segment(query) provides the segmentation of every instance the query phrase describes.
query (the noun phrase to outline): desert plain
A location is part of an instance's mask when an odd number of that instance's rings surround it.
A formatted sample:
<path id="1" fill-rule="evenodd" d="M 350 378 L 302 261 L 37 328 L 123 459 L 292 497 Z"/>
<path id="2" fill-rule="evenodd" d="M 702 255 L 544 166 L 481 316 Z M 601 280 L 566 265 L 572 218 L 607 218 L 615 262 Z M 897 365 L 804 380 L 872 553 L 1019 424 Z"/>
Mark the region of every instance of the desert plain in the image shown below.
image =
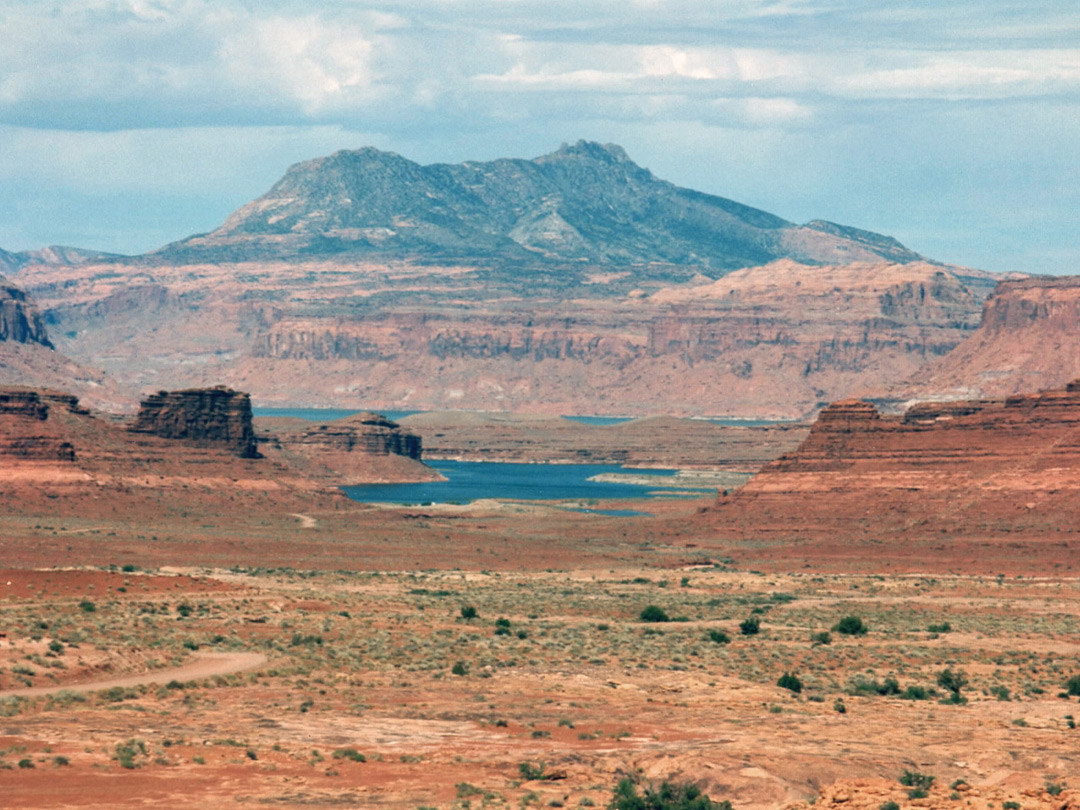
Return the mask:
<path id="1" fill-rule="evenodd" d="M 894 535 L 859 544 L 824 534 L 791 540 L 724 537 L 699 518 L 712 499 L 650 500 L 648 517 L 611 517 L 523 503 L 481 502 L 469 506 L 369 507 L 330 495 L 282 496 L 272 503 L 251 490 L 222 496 L 209 489 L 178 495 L 145 490 L 114 498 L 72 497 L 42 518 L 49 496 L 29 493 L 0 517 L 6 552 L 0 588 L 0 789 L 9 808 L 244 806 L 434 808 L 608 806 L 615 784 L 627 774 L 646 783 L 690 781 L 737 808 L 852 807 L 1060 808 L 1078 806 L 1080 601 L 1074 549 L 1045 538 L 949 543 Z"/>

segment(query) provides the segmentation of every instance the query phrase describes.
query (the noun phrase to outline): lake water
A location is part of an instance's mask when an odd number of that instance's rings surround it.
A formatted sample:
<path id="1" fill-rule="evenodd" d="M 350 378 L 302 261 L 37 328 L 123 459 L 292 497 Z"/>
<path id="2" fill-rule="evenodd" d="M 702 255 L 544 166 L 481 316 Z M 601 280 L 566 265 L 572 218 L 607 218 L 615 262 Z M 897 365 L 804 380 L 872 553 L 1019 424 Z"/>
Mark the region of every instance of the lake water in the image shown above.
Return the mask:
<path id="1" fill-rule="evenodd" d="M 603 473 L 622 473 L 645 472 L 652 476 L 675 476 L 676 470 L 637 470 L 616 465 L 588 464 L 539 464 L 451 461 L 435 460 L 426 463 L 446 477 L 448 481 L 410 484 L 383 484 L 343 487 L 343 491 L 352 499 L 363 502 L 416 504 L 431 503 L 465 503 L 484 498 L 495 498 L 519 500 L 549 500 L 644 499 L 656 492 L 686 493 L 686 487 L 672 483 L 670 490 L 651 485 L 589 481 L 590 477 Z"/>
<path id="2" fill-rule="evenodd" d="M 298 418 L 314 421 L 330 421 L 347 417 L 365 410 L 381 414 L 392 421 L 399 421 L 404 418 L 425 411 L 411 410 L 358 409 L 294 408 L 253 407 L 253 417 L 283 417 Z M 592 426 L 610 426 L 632 421 L 633 417 L 598 416 L 578 415 L 563 415 L 565 419 Z M 741 426 L 745 427 L 784 424 L 784 421 L 698 417 L 693 419 L 729 426 Z"/>

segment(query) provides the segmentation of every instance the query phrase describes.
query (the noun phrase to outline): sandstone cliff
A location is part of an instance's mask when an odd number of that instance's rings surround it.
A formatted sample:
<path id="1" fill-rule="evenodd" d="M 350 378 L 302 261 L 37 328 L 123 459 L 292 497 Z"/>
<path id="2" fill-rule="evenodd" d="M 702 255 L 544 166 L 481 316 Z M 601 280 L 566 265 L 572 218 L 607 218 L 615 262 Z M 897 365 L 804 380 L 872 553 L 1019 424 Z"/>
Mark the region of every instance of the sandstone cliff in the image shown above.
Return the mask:
<path id="1" fill-rule="evenodd" d="M 835 403 L 823 410 L 801 447 L 768 465 L 736 494 L 720 498 L 704 519 L 722 533 L 743 536 L 842 536 L 854 541 L 877 537 L 977 536 L 999 538 L 1019 531 L 1041 538 L 1076 533 L 1075 519 L 1080 503 L 1080 382 L 1061 390 L 1013 396 L 1006 399 L 924 404 L 911 408 L 903 416 L 885 417 L 870 403 L 852 400 Z"/>
<path id="2" fill-rule="evenodd" d="M 0 276 L 0 342 L 10 341 L 20 343 L 35 343 L 52 349 L 52 344 L 47 334 L 43 320 L 34 304 L 23 291 Z"/>
<path id="3" fill-rule="evenodd" d="M 72 412 L 78 412 L 77 400 L 73 397 L 21 388 L 0 388 L 0 460 L 0 466 L 7 460 L 16 460 L 24 462 L 75 462 L 75 449 L 71 442 L 65 440 L 48 420 L 51 407 L 64 408 Z"/>
<path id="4" fill-rule="evenodd" d="M 155 267 L 153 286 L 140 280 L 136 307 L 128 280 L 145 278 L 148 268 L 127 267 L 119 276 L 102 277 L 102 266 L 49 271 L 42 267 L 24 270 L 48 306 L 61 349 L 83 360 L 101 362 L 115 378 L 129 384 L 203 386 L 222 382 L 253 393 L 264 404 L 435 410 L 461 409 L 569 414 L 680 415 L 796 419 L 833 400 L 907 376 L 949 352 L 977 326 L 982 301 L 995 282 L 983 274 L 923 263 L 820 266 L 780 262 L 686 284 L 641 283 L 630 271 L 590 272 L 581 284 L 501 282 L 473 268 L 451 266 L 290 264 Z"/>
<path id="5" fill-rule="evenodd" d="M 261 418 L 257 420 L 260 445 L 269 457 L 277 458 L 313 478 L 341 486 L 369 483 L 412 482 L 442 480 L 442 476 L 421 463 L 422 443 L 420 436 L 402 429 L 398 424 L 378 414 L 362 413 L 329 422 L 313 422 L 299 419 Z"/>
<path id="6" fill-rule="evenodd" d="M 984 305 L 980 327 L 949 354 L 915 373 L 907 383 L 884 388 L 888 394 L 899 399 L 997 397 L 1030 390 L 1058 387 L 1080 376 L 1080 342 L 1077 338 L 1080 321 L 1080 277 L 1047 278 L 1002 281 Z"/>
<path id="7" fill-rule="evenodd" d="M 131 432 L 152 434 L 164 438 L 182 440 L 197 446 L 216 445 L 227 448 L 242 458 L 254 458 L 258 457 L 249 395 L 220 386 L 214 388 L 159 392 L 142 401 L 134 425 L 130 428 Z"/>

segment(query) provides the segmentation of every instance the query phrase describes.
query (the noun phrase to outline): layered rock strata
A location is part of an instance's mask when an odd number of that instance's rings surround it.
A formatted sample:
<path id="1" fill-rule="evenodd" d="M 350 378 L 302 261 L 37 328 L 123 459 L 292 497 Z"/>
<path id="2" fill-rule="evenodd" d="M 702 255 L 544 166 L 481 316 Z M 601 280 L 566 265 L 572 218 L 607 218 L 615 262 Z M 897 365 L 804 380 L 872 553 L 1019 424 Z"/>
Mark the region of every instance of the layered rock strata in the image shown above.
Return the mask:
<path id="1" fill-rule="evenodd" d="M 182 440 L 199 446 L 214 445 L 223 446 L 243 458 L 254 458 L 258 456 L 249 395 L 221 386 L 215 388 L 159 392 L 142 401 L 135 423 L 129 430 L 138 433 L 148 433 L 164 438 Z"/>
<path id="2" fill-rule="evenodd" d="M 877 536 L 977 535 L 992 537 L 1022 532 L 1029 536 L 1067 536 L 1080 530 L 1073 519 L 1080 509 L 1080 381 L 1064 389 L 991 400 L 920 404 L 899 417 L 884 416 L 870 403 L 850 400 L 832 404 L 823 411 L 800 447 L 768 465 L 735 495 L 719 498 L 705 519 L 721 533 L 762 536 L 834 535 L 854 540 Z"/>
<path id="3" fill-rule="evenodd" d="M 280 458 L 292 467 L 303 470 L 308 476 L 340 485 L 379 482 L 397 482 L 439 480 L 443 477 L 421 463 L 422 443 L 420 436 L 402 429 L 398 424 L 378 414 L 362 413 L 329 422 L 311 422 L 306 420 L 262 418 L 257 420 L 260 445 L 268 456 Z"/>
<path id="4" fill-rule="evenodd" d="M 75 447 L 58 434 L 53 425 L 48 423 L 50 405 L 78 412 L 77 401 L 74 397 L 57 394 L 48 394 L 28 389 L 0 389 L 0 457 L 24 461 L 57 462 L 75 462 Z"/>
<path id="5" fill-rule="evenodd" d="M 916 372 L 908 382 L 884 387 L 896 399 L 962 399 L 1005 396 L 1026 391 L 1059 387 L 1080 376 L 1080 341 L 1076 338 L 1080 320 L 1080 277 L 1003 280 L 984 304 L 979 328 L 948 354 Z"/>

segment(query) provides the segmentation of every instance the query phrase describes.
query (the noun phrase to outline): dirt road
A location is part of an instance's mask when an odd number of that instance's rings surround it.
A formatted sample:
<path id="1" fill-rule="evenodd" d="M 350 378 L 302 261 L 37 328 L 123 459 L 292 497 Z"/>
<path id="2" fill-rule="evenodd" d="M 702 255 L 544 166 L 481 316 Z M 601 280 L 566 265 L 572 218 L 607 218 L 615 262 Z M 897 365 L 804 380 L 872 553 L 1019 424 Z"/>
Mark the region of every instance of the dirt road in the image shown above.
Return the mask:
<path id="1" fill-rule="evenodd" d="M 81 692 L 102 690 L 117 687 L 131 687 L 145 684 L 158 685 L 174 681 L 188 681 L 229 674 L 256 668 L 266 663 L 267 659 L 264 654 L 248 652 L 230 653 L 202 653 L 194 655 L 191 660 L 181 666 L 132 675 L 74 684 L 23 688 L 0 691 L 0 698 L 16 696 L 29 697 L 50 695 L 63 691 L 74 691 Z"/>

